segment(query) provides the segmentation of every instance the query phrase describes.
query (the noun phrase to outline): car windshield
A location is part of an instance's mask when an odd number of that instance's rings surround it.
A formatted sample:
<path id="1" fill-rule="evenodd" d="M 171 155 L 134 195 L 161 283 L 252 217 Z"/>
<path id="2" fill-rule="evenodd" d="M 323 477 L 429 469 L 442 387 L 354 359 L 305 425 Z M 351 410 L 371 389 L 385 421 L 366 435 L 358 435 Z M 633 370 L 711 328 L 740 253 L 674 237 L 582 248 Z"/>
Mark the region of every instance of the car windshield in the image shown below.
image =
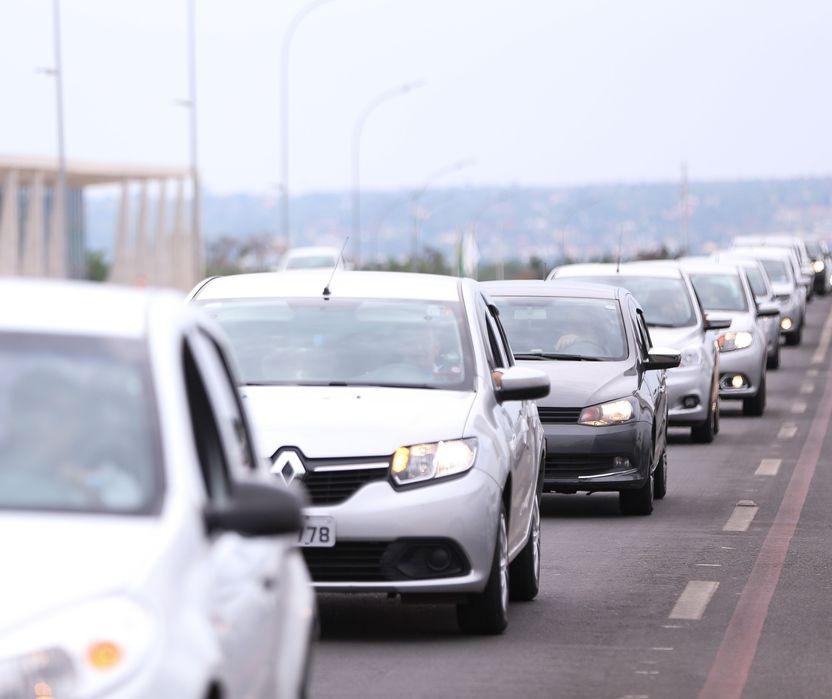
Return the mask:
<path id="1" fill-rule="evenodd" d="M 682 327 L 695 325 L 697 321 L 690 296 L 682 278 L 626 275 L 613 275 L 608 277 L 604 276 L 585 277 L 585 281 L 623 287 L 630 291 L 643 307 L 646 324 L 657 327 Z"/>
<path id="2" fill-rule="evenodd" d="M 810 257 L 814 259 L 819 259 L 823 257 L 823 251 L 821 245 L 819 241 L 815 241 L 807 240 L 805 243 L 807 252 Z"/>
<path id="3" fill-rule="evenodd" d="M 159 511 L 162 487 L 161 449 L 152 387 L 143 344 L 137 341 L 36 334 L 0 333 L 0 466 L 0 509 L 119 514 L 149 514 Z"/>
<path id="4" fill-rule="evenodd" d="M 244 384 L 287 385 L 370 385 L 469 390 L 473 389 L 473 367 L 468 336 L 464 324 L 461 303 L 442 301 L 368 299 L 252 299 L 203 302 L 203 306 L 228 334 Z"/>
<path id="5" fill-rule="evenodd" d="M 763 259 L 762 262 L 764 267 L 772 282 L 779 283 L 788 283 L 789 279 L 785 262 L 783 260 L 771 259 Z"/>
<path id="6" fill-rule="evenodd" d="M 707 311 L 725 311 L 748 312 L 748 305 L 745 293 L 739 276 L 735 274 L 707 273 L 700 273 L 692 272 L 689 276 L 702 305 Z"/>
<path id="7" fill-rule="evenodd" d="M 627 358 L 627 346 L 624 328 L 618 302 L 610 299 L 594 299 L 570 297 L 512 297 L 498 297 L 495 301 L 500 309 L 500 318 L 506 331 L 512 349 L 516 355 L 537 354 L 542 356 L 547 354 L 556 359 L 558 354 L 576 355 L 602 360 L 621 360 Z"/>
<path id="8" fill-rule="evenodd" d="M 765 297 L 769 293 L 767 287 L 763 274 L 758 267 L 744 267 L 753 294 L 757 297 Z"/>
<path id="9" fill-rule="evenodd" d="M 329 255 L 323 255 L 313 256 L 304 256 L 294 257 L 287 260 L 285 269 L 289 270 L 331 268 L 335 266 L 336 262 L 336 258 Z"/>

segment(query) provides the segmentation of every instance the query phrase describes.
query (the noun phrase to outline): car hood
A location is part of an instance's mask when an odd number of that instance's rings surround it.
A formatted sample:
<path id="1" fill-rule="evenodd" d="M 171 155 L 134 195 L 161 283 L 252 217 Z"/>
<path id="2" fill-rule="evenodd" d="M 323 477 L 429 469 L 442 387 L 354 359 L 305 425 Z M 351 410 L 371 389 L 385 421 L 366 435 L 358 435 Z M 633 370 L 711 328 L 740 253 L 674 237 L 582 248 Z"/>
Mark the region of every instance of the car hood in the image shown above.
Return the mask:
<path id="1" fill-rule="evenodd" d="M 603 362 L 520 360 L 517 364 L 542 371 L 550 378 L 551 392 L 547 397 L 536 401 L 540 407 L 583 407 L 631 395 L 636 388 L 637 379 L 635 369 L 631 361 Z"/>
<path id="2" fill-rule="evenodd" d="M 670 348 L 681 351 L 688 347 L 702 343 L 703 337 L 699 326 L 692 326 L 677 328 L 660 328 L 651 326 L 649 329 L 651 339 L 654 346 Z"/>
<path id="3" fill-rule="evenodd" d="M 369 387 L 245 386 L 241 391 L 255 425 L 261 454 L 269 458 L 282 446 L 296 446 L 309 458 L 377 456 L 392 454 L 400 446 L 462 437 L 476 394 L 472 392 L 437 390 Z"/>
<path id="4" fill-rule="evenodd" d="M 0 514 L 0 531 L 4 531 L 2 589 L 6 603 L 0 605 L 0 637 L 19 627 L 60 611 L 73 605 L 113 594 L 125 593 L 139 584 L 158 549 L 158 524 L 155 518 L 112 517 L 97 515 L 25 514 Z"/>

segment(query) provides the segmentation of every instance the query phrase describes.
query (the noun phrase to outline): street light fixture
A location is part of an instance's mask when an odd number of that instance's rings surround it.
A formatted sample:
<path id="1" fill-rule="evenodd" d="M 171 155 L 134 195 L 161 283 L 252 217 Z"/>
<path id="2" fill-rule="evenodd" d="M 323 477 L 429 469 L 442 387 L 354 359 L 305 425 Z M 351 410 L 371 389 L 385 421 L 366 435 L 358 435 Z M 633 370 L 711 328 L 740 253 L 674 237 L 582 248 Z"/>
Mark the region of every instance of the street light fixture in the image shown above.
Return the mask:
<path id="1" fill-rule="evenodd" d="M 380 93 L 366 105 L 357 118 L 354 126 L 352 140 L 352 167 L 353 181 L 352 185 L 353 213 L 353 239 L 355 243 L 355 260 L 357 269 L 361 267 L 362 251 L 360 196 L 360 157 L 361 139 L 366 121 L 372 112 L 381 105 L 397 97 L 401 96 L 426 85 L 426 81 L 420 80 L 407 83 Z"/>
<path id="2" fill-rule="evenodd" d="M 281 234 L 287 249 L 291 245 L 290 228 L 289 195 L 289 111 L 288 107 L 289 97 L 289 62 L 291 41 L 300 23 L 310 14 L 323 5 L 333 0 L 314 0 L 302 8 L 292 19 L 285 30 L 282 46 L 281 77 L 282 81 L 281 98 L 281 151 L 282 206 L 281 211 Z"/>

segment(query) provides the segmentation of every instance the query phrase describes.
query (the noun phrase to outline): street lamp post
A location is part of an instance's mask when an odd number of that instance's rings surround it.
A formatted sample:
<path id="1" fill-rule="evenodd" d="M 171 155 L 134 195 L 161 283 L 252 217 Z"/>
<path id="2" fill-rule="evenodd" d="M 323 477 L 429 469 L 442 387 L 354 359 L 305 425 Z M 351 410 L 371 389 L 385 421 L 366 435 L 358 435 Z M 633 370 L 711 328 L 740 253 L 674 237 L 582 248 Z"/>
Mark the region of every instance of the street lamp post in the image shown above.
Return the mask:
<path id="1" fill-rule="evenodd" d="M 353 219 L 352 223 L 353 237 L 355 244 L 355 253 L 356 267 L 360 269 L 362 260 L 361 215 L 360 204 L 360 157 L 361 139 L 366 121 L 372 112 L 384 103 L 425 85 L 425 81 L 413 81 L 385 91 L 378 95 L 366 105 L 357 118 L 354 126 L 352 138 L 352 198 L 353 202 L 352 207 Z"/>
<path id="2" fill-rule="evenodd" d="M 281 99 L 281 176 L 282 196 L 281 219 L 281 234 L 287 249 L 291 245 L 290 228 L 289 195 L 289 64 L 291 41 L 300 23 L 316 9 L 333 0 L 314 0 L 302 8 L 292 19 L 285 30 L 282 45 L 281 76 L 282 80 Z"/>
<path id="3" fill-rule="evenodd" d="M 420 232 L 419 230 L 418 207 L 419 201 L 427 190 L 434 182 L 442 177 L 459 171 L 474 164 L 474 158 L 466 158 L 447 165 L 437 170 L 425 179 L 421 187 L 415 191 L 411 199 L 412 235 L 412 246 L 410 266 L 412 271 L 416 271 Z"/>
<path id="4" fill-rule="evenodd" d="M 202 197 L 200 179 L 198 169 L 197 113 L 196 54 L 195 0 L 188 0 L 188 69 L 190 120 L 190 164 L 192 183 L 192 234 L 193 276 L 192 283 L 196 281 L 203 276 L 203 251 L 201 221 Z"/>

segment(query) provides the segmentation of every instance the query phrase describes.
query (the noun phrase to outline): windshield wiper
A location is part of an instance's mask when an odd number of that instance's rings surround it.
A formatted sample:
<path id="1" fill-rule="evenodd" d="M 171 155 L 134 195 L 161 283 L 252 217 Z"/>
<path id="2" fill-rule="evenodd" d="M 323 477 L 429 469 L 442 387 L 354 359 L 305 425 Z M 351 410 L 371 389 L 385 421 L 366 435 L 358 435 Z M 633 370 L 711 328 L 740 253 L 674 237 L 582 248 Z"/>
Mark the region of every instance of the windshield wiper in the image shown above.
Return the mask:
<path id="1" fill-rule="evenodd" d="M 647 327 L 666 328 L 672 328 L 683 327 L 679 325 L 672 323 L 662 323 L 656 322 L 646 321 Z"/>
<path id="2" fill-rule="evenodd" d="M 578 361 L 602 361 L 602 358 L 576 354 L 534 352 L 532 353 L 515 353 L 514 357 L 518 359 L 553 360 Z"/>

